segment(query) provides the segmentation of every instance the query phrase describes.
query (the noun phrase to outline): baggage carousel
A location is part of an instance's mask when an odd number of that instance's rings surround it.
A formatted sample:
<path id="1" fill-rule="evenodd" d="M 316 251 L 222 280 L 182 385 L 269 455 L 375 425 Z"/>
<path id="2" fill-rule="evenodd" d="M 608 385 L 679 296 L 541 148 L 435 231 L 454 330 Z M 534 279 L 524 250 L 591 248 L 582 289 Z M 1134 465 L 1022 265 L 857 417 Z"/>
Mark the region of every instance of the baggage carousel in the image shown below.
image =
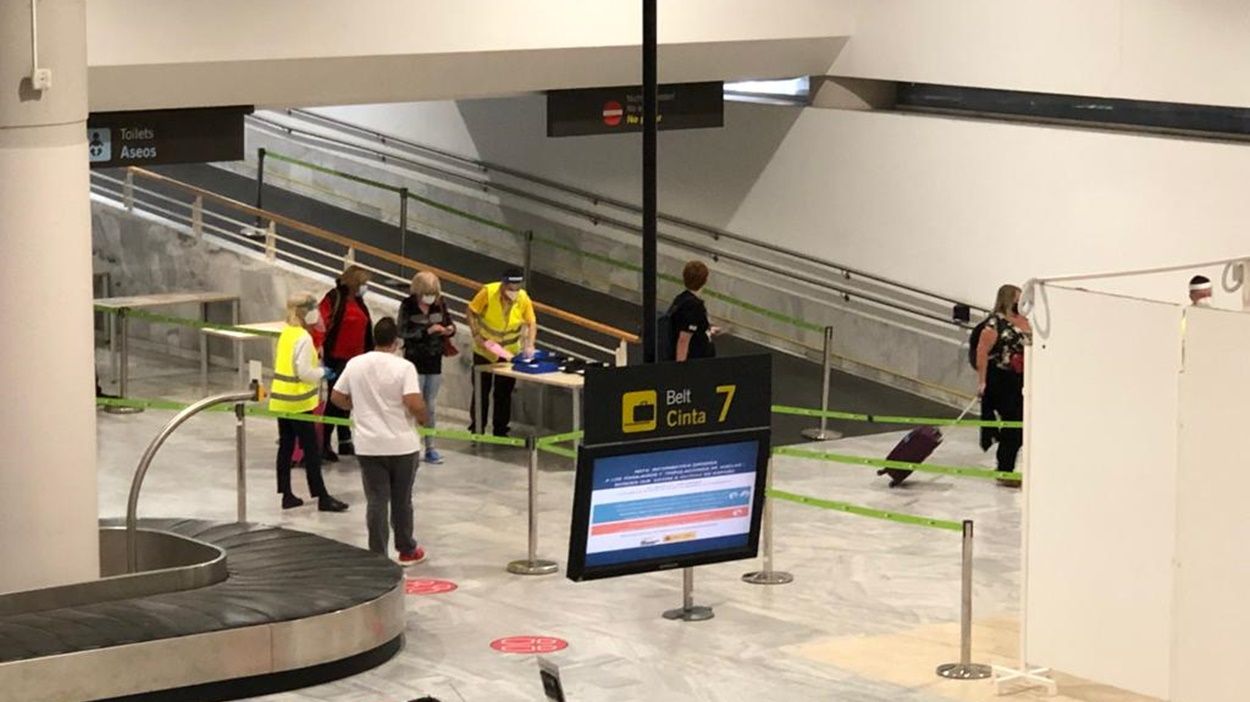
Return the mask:
<path id="1" fill-rule="evenodd" d="M 101 580 L 58 588 L 0 595 L 0 699 L 29 701 L 114 700 L 228 700 L 296 688 L 345 677 L 383 663 L 402 648 L 405 619 L 402 569 L 385 557 L 312 534 L 263 525 L 192 520 L 140 519 L 140 573 L 125 574 L 124 532 L 120 522 L 101 522 Z"/>

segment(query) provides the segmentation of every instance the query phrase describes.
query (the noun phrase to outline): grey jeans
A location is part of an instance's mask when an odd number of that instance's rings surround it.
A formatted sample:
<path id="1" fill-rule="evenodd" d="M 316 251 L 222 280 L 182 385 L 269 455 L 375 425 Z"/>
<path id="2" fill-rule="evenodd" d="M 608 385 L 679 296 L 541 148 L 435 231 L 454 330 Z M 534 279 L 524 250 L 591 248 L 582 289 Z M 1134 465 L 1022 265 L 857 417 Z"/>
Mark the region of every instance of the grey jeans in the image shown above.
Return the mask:
<path id="1" fill-rule="evenodd" d="M 413 487 L 419 462 L 417 453 L 403 455 L 385 456 L 358 455 L 363 486 L 367 501 L 366 518 L 370 551 L 387 555 L 388 523 L 395 533 L 395 547 L 401 553 L 411 552 L 417 548 L 417 543 L 413 535 L 414 528 L 413 505 Z"/>

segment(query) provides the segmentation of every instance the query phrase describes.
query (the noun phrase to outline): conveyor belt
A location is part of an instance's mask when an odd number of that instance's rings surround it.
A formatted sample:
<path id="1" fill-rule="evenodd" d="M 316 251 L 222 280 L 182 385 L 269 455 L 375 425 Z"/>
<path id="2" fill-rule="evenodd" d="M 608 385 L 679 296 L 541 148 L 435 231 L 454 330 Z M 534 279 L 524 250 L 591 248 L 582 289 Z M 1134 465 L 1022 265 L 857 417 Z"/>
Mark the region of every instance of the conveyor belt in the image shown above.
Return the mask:
<path id="1" fill-rule="evenodd" d="M 0 697 L 7 699 L 98 699 L 301 669 L 331 663 L 398 642 L 403 630 L 402 569 L 384 557 L 312 534 L 256 524 L 225 524 L 195 520 L 145 519 L 140 526 L 186 535 L 226 549 L 229 577 L 223 582 L 193 590 L 0 617 Z"/>

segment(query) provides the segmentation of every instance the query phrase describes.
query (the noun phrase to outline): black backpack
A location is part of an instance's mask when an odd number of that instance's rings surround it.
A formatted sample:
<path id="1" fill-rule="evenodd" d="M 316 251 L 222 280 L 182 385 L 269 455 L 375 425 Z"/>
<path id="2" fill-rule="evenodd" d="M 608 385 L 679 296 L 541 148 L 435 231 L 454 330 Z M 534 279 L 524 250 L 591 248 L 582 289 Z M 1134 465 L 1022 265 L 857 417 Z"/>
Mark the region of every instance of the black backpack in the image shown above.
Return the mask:
<path id="1" fill-rule="evenodd" d="M 676 340 L 673 328 L 672 316 L 675 309 L 674 305 L 670 305 L 668 309 L 657 317 L 656 331 L 658 348 L 657 357 L 657 362 L 675 361 Z"/>
<path id="2" fill-rule="evenodd" d="M 982 333 L 991 318 L 987 317 L 972 328 L 969 341 L 968 360 L 971 367 L 975 370 L 977 369 L 977 350 Z"/>

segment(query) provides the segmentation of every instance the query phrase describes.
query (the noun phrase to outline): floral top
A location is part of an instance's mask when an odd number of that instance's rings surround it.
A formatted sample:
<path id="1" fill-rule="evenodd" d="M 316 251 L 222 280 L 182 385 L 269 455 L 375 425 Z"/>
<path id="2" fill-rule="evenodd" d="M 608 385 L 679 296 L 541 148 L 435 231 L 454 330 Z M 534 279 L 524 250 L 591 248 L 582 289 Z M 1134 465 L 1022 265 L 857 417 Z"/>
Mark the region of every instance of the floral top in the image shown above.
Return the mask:
<path id="1" fill-rule="evenodd" d="M 989 318 L 986 327 L 995 331 L 997 336 L 994 346 L 990 350 L 988 362 L 993 366 L 1001 370 L 1023 373 L 1024 365 L 1024 348 L 1032 343 L 1032 334 L 1018 328 L 1005 317 L 996 313 Z"/>

